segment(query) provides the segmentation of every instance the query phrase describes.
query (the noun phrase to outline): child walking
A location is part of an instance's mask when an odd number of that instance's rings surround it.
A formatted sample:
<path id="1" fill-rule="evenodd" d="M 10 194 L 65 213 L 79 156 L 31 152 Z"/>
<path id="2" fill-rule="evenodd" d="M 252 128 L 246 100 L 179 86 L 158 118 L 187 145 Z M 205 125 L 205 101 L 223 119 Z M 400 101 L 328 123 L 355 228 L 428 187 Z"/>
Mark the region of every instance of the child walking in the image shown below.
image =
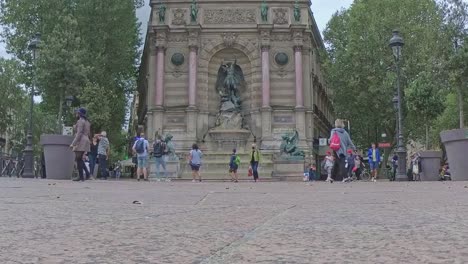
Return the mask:
<path id="1" fill-rule="evenodd" d="M 233 152 L 230 159 L 229 166 L 229 170 L 231 177 L 231 181 L 234 182 L 238 182 L 238 176 L 237 171 L 240 164 L 240 157 L 237 155 L 236 150 L 237 149 L 233 149 Z"/>
<path id="2" fill-rule="evenodd" d="M 324 160 L 324 168 L 327 172 L 327 177 L 326 182 L 334 183 L 334 179 L 332 177 L 332 171 L 334 164 L 334 158 L 330 151 L 327 151 L 326 156 Z"/>

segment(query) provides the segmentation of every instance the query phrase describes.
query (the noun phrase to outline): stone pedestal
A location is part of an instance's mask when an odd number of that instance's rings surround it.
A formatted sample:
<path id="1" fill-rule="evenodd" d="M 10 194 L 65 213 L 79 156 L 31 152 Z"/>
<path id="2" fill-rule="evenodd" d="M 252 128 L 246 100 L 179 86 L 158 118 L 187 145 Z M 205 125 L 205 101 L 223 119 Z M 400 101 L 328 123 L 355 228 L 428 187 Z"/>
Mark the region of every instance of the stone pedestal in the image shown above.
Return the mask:
<path id="1" fill-rule="evenodd" d="M 440 133 L 442 143 L 444 144 L 446 151 L 452 180 L 459 181 L 468 181 L 468 157 L 466 154 L 468 147 L 468 129 L 456 129 L 454 130 L 444 131 Z"/>
<path id="2" fill-rule="evenodd" d="M 245 147 L 247 143 L 248 138 L 250 137 L 251 133 L 250 131 L 241 129 L 225 130 L 220 129 L 220 130 L 215 129 L 208 132 L 211 138 L 215 143 L 215 150 L 220 151 L 230 151 L 234 148 L 238 149 L 239 153 L 245 151 Z"/>
<path id="3" fill-rule="evenodd" d="M 302 181 L 304 176 L 304 159 L 297 159 L 299 160 L 281 158 L 281 157 L 274 160 L 273 163 L 274 163 L 272 177 L 277 178 L 282 181 Z"/>
<path id="4" fill-rule="evenodd" d="M 421 181 L 435 181 L 439 180 L 440 176 L 439 175 L 439 170 L 441 166 L 442 152 L 440 151 L 424 151 L 419 153 L 421 160 L 422 173 L 421 174 Z"/>
<path id="5" fill-rule="evenodd" d="M 178 178 L 180 174 L 180 161 L 178 160 L 167 160 L 167 157 L 165 157 L 166 161 L 166 175 L 164 175 L 163 170 L 161 165 L 160 168 L 160 173 L 159 177 L 161 178 L 165 178 L 167 174 L 167 178 L 173 179 Z M 154 179 L 158 178 L 157 177 L 156 172 L 156 167 L 155 160 L 152 156 L 148 162 L 149 166 L 149 178 Z"/>

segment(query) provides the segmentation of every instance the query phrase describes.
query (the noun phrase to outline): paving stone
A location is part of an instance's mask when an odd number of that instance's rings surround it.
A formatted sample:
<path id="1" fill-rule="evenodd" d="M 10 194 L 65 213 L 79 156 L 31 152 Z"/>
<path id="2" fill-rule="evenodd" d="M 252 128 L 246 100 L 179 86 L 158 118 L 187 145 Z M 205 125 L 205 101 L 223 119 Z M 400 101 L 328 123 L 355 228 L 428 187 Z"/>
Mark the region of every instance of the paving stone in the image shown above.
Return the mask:
<path id="1" fill-rule="evenodd" d="M 191 183 L 181 182 L 88 181 L 84 183 L 45 180 L 0 178 L 0 263 L 218 263 L 222 264 L 253 263 L 468 263 L 468 188 L 461 182 L 372 183 L 330 184 L 323 183 L 259 182 L 226 183 L 216 182 Z M 143 204 L 132 204 L 139 200 Z"/>

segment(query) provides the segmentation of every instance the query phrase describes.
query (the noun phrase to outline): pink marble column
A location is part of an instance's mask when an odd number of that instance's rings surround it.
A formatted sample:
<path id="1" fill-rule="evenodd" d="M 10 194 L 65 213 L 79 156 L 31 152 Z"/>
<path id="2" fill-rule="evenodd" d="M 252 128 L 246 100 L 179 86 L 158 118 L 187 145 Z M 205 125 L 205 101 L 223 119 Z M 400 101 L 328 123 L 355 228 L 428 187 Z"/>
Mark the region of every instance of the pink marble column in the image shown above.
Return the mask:
<path id="1" fill-rule="evenodd" d="M 157 48 L 156 65 L 156 74 L 155 83 L 156 85 L 155 103 L 156 106 L 161 107 L 163 106 L 164 96 L 164 62 L 165 52 L 164 48 L 159 47 Z"/>
<path id="2" fill-rule="evenodd" d="M 264 46 L 261 50 L 262 54 L 262 107 L 266 108 L 270 107 L 270 73 L 269 64 L 270 66 L 269 59 L 269 48 L 268 46 Z"/>
<path id="3" fill-rule="evenodd" d="M 197 47 L 190 47 L 189 60 L 189 88 L 188 92 L 189 96 L 189 107 L 194 108 L 196 107 L 197 84 Z"/>
<path id="4" fill-rule="evenodd" d="M 295 48 L 294 46 L 295 60 L 295 77 L 296 103 L 296 107 L 303 107 L 304 105 L 303 90 L 303 79 L 302 58 L 302 47 L 300 46 L 296 46 Z"/>

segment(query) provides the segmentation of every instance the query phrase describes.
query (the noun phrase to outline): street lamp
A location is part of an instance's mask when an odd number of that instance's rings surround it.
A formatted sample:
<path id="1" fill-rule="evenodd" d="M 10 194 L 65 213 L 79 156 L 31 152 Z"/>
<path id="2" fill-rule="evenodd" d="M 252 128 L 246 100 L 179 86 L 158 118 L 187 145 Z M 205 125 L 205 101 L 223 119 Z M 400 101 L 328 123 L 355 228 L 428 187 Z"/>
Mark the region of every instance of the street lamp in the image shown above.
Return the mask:
<path id="1" fill-rule="evenodd" d="M 23 152 L 24 160 L 24 169 L 22 177 L 25 178 L 35 178 L 34 168 L 34 164 L 33 141 L 33 134 L 32 136 L 33 128 L 33 122 L 32 124 L 33 114 L 34 97 L 36 74 L 36 53 L 39 48 L 40 42 L 40 34 L 36 33 L 35 35 L 28 45 L 28 49 L 32 51 L 33 59 L 33 71 L 32 84 L 30 94 L 29 124 L 28 129 L 26 146 Z"/>
<path id="2" fill-rule="evenodd" d="M 66 106 L 69 108 L 71 107 L 74 100 L 74 96 L 66 96 L 65 99 Z"/>
<path id="3" fill-rule="evenodd" d="M 406 149 L 404 143 L 403 131 L 402 102 L 402 94 L 400 84 L 400 67 L 399 63 L 402 56 L 402 48 L 404 44 L 403 38 L 399 35 L 399 31 L 394 29 L 392 38 L 390 40 L 389 45 L 392 49 L 395 62 L 397 77 L 397 97 L 392 100 L 396 104 L 398 112 L 397 124 L 398 128 L 398 143 L 396 152 L 398 156 L 398 171 L 396 175 L 396 181 L 405 181 L 408 179 L 406 175 L 406 158 L 407 154 Z"/>

